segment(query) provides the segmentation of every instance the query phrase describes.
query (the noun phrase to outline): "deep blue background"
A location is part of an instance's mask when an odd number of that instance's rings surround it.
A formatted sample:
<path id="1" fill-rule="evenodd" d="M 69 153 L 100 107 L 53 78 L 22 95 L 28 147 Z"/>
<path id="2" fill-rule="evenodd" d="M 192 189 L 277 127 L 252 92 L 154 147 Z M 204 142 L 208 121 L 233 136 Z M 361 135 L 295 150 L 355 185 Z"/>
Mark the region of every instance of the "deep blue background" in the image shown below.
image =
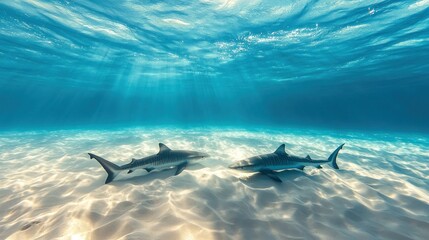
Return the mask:
<path id="1" fill-rule="evenodd" d="M 0 4 L 0 129 L 97 127 L 110 126 L 135 126 L 165 124 L 173 125 L 296 126 L 310 128 L 429 132 L 429 78 L 429 8 L 424 1 L 379 1 L 369 4 L 364 0 L 353 4 L 312 1 L 237 1 L 232 4 L 225 4 L 221 1 L 178 1 L 176 5 L 162 1 L 133 1 L 94 3 L 87 1 L 72 3 L 65 1 L 12 1 Z"/>

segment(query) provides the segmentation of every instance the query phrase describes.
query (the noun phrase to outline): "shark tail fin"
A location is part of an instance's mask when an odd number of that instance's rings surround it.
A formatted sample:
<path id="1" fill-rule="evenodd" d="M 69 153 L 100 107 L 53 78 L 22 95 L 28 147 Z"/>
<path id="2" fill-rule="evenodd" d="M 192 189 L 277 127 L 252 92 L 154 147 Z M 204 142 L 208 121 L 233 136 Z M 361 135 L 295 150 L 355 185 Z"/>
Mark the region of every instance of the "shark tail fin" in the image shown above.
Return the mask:
<path id="1" fill-rule="evenodd" d="M 108 176 L 105 182 L 105 184 L 112 182 L 117 175 L 119 174 L 122 169 L 117 165 L 103 158 L 98 156 L 91 153 L 88 153 L 90 157 L 90 159 L 96 159 L 105 170 L 108 174 Z"/>
<path id="2" fill-rule="evenodd" d="M 342 144 L 329 156 L 328 160 L 330 165 L 335 169 L 339 169 L 339 168 L 336 162 L 339 151 L 341 150 L 344 145 L 344 143 Z"/>

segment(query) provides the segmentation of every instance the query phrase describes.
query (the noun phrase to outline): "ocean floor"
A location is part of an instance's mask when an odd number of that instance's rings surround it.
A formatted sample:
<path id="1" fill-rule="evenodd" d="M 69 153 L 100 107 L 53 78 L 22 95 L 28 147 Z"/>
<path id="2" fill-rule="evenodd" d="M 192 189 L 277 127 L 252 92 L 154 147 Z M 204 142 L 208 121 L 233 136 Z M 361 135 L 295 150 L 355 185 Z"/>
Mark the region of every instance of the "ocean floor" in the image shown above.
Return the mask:
<path id="1" fill-rule="evenodd" d="M 429 138 L 403 135 L 340 133 L 309 131 L 213 129 L 138 129 L 104 131 L 77 130 L 0 133 L 0 239 L 187 239 L 426 239 L 429 234 Z M 88 157 L 87 152 L 94 153 L 120 165 L 127 163 L 133 158 L 138 158 L 157 153 L 159 141 L 171 148 L 202 151 L 212 156 L 186 169 L 179 176 L 174 176 L 174 170 L 147 173 L 143 170 L 128 174 L 124 173 L 110 184 L 104 184 L 107 174 L 95 160 Z M 282 143 L 286 144 L 286 153 L 303 156 L 309 155 L 314 159 L 324 159 L 342 143 L 346 143 L 338 158 L 339 170 L 335 170 L 326 165 L 321 169 L 309 167 L 304 170 L 290 170 L 278 173 L 284 183 L 277 183 L 262 175 L 237 172 L 226 167 L 234 161 L 255 155 L 272 152 Z"/>

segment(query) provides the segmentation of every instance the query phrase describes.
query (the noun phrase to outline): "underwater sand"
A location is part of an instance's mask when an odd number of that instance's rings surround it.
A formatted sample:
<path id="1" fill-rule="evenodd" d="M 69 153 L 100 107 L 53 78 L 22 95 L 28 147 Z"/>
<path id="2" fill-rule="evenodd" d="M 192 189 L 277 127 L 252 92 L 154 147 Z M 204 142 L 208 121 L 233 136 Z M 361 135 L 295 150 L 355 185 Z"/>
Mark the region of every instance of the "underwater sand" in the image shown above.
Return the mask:
<path id="1" fill-rule="evenodd" d="M 429 139 L 424 137 L 374 134 L 345 134 L 322 132 L 263 130 L 249 131 L 233 129 L 142 129 L 107 131 L 74 130 L 30 132 L 5 132 L 0 134 L 0 216 L 0 239 L 208 239 L 425 239 L 429 234 L 429 194 L 428 190 L 429 158 Z M 212 156 L 186 169 L 179 176 L 173 176 L 175 170 L 147 173 L 143 170 L 138 170 L 131 174 L 121 174 L 113 183 L 105 185 L 106 173 L 94 159 L 89 159 L 87 152 L 92 152 L 120 165 L 130 162 L 131 158 L 139 158 L 158 152 L 158 142 L 162 142 L 171 148 L 204 151 Z M 335 170 L 326 165 L 321 169 L 309 167 L 302 171 L 289 170 L 278 174 L 284 183 L 279 184 L 264 176 L 238 172 L 225 167 L 234 161 L 255 155 L 274 151 L 281 143 L 286 143 L 286 153 L 303 156 L 308 154 L 314 159 L 325 159 L 340 143 L 346 143 L 338 158 L 339 170 Z"/>

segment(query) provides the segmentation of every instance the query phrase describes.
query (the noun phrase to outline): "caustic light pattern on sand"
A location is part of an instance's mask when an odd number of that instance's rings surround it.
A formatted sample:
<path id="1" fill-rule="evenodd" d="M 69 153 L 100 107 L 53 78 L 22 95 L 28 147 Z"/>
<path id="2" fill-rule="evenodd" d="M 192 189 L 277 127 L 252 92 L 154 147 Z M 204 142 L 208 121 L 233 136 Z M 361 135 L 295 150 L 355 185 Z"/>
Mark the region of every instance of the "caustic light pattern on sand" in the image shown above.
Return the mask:
<path id="1" fill-rule="evenodd" d="M 185 130 L 169 129 L 131 129 L 119 131 L 64 131 L 5 133 L 0 135 L 1 182 L 0 187 L 0 239 L 50 239 L 58 237 L 89 239 L 142 239 L 287 239 L 292 238 L 351 239 L 425 239 L 429 225 L 428 194 L 429 156 L 429 139 L 421 136 L 409 136 L 346 134 L 320 132 L 278 131 L 249 131 L 229 129 L 189 129 Z M 145 156 L 158 151 L 157 142 L 162 142 L 177 149 L 195 149 L 210 154 L 210 158 L 189 167 L 178 176 L 173 176 L 176 169 L 150 173 L 140 169 L 134 173 L 121 175 L 112 183 L 105 185 L 104 171 L 95 160 L 88 158 L 87 151 L 101 152 L 108 159 L 117 159 L 118 163 L 126 163 L 135 156 Z M 346 142 L 347 146 L 338 157 L 342 169 L 336 170 L 329 167 L 321 169 L 310 167 L 302 171 L 289 170 L 277 174 L 284 184 L 276 184 L 270 179 L 259 174 L 240 173 L 225 167 L 236 161 L 270 151 L 284 141 L 289 154 L 298 155 L 304 152 L 316 159 L 321 159 L 329 155 L 339 142 Z"/>

